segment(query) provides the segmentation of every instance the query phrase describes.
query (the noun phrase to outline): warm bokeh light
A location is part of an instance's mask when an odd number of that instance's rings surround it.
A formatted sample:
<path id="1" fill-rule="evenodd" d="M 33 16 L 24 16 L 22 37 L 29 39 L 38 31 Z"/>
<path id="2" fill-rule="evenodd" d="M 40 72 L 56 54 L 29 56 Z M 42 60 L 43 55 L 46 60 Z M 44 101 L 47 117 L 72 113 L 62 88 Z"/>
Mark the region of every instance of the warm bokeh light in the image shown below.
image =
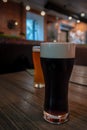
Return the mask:
<path id="1" fill-rule="evenodd" d="M 41 11 L 41 15 L 44 16 L 45 16 L 46 12 L 45 14 L 45 11 Z"/>
<path id="2" fill-rule="evenodd" d="M 80 20 L 77 20 L 77 23 L 80 23 Z"/>
<path id="3" fill-rule="evenodd" d="M 7 2 L 7 0 L 3 0 L 3 2 Z"/>
<path id="4" fill-rule="evenodd" d="M 28 5 L 26 5 L 26 10 L 29 11 L 30 10 L 30 6 Z"/>
<path id="5" fill-rule="evenodd" d="M 70 20 L 72 20 L 72 17 L 70 16 L 67 18 Z"/>
<path id="6" fill-rule="evenodd" d="M 86 14 L 82 12 L 81 15 L 81 17 L 84 17 L 85 15 Z"/>
<path id="7" fill-rule="evenodd" d="M 18 24 L 17 20 L 15 23 L 16 27 Z"/>

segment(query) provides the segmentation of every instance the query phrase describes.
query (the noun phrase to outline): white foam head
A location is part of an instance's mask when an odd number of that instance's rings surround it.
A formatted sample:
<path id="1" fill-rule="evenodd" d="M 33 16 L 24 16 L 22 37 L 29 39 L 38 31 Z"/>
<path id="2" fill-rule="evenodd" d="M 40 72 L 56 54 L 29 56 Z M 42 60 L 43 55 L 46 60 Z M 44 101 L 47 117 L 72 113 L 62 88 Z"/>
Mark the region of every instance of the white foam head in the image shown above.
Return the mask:
<path id="1" fill-rule="evenodd" d="M 49 42 L 45 43 L 41 43 L 40 46 L 40 57 L 45 58 L 75 58 L 75 44 L 69 43 L 63 43 L 55 42 L 57 43 L 52 42 Z"/>
<path id="2" fill-rule="evenodd" d="M 35 52 L 40 52 L 40 46 L 33 46 L 32 51 Z"/>

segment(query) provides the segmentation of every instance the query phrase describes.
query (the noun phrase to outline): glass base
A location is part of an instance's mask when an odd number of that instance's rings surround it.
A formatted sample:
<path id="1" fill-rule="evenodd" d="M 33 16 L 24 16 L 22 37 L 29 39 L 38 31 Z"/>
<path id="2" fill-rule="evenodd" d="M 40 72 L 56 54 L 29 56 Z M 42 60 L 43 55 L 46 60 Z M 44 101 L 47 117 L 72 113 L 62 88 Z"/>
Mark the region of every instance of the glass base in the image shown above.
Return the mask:
<path id="1" fill-rule="evenodd" d="M 44 111 L 44 119 L 50 123 L 57 124 L 61 124 L 67 122 L 69 119 L 69 113 L 66 113 L 62 115 L 56 115 L 58 116 L 52 115 Z"/>
<path id="2" fill-rule="evenodd" d="M 35 83 L 34 86 L 36 88 L 41 88 L 45 87 L 45 84 L 39 83 Z"/>

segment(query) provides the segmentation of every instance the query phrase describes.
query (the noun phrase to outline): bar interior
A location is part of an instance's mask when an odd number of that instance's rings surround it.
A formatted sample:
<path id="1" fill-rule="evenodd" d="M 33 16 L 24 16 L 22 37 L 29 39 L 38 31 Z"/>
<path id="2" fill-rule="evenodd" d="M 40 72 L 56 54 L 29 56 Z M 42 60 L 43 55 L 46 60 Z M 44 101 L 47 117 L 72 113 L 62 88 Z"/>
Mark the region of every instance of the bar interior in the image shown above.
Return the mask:
<path id="1" fill-rule="evenodd" d="M 65 130 L 87 130 L 87 99 L 86 101 L 87 95 L 87 5 L 86 0 L 75 0 L 71 1 L 67 0 L 63 0 L 59 1 L 55 0 L 0 0 L 0 130 L 50 130 L 58 130 L 56 129 Z M 40 60 L 40 51 L 36 50 L 37 56 L 35 57 L 37 63 L 34 63 L 33 51 L 33 47 L 35 46 L 40 48 L 41 44 L 45 45 L 49 43 L 60 44 L 69 44 L 75 45 L 75 56 L 74 63 L 70 77 L 68 82 L 68 98 L 69 116 L 69 120 L 63 123 L 64 119 L 59 117 L 60 116 L 55 117 L 55 114 L 50 116 L 49 122 L 45 121 L 43 116 L 44 106 L 44 100 L 48 101 L 45 94 L 46 92 L 47 83 L 46 81 L 47 79 L 50 80 L 51 75 L 46 79 L 44 75 L 44 81 L 42 87 L 40 81 L 35 80 L 40 80 L 41 76 L 40 71 L 40 61 L 38 63 L 38 55 Z M 58 123 L 54 125 L 53 121 L 51 118 L 52 117 L 56 118 L 54 120 L 56 122 L 58 121 L 62 123 Z M 57 51 L 51 52 L 49 51 L 45 55 L 45 57 L 49 52 L 53 54 Z M 56 106 L 58 106 L 57 101 L 58 96 L 56 96 Z M 52 69 L 51 64 L 49 64 L 49 69 Z M 57 81 L 59 83 L 61 74 Z M 69 59 L 71 55 L 72 52 L 69 53 Z M 61 99 L 58 103 L 62 104 Z M 52 106 L 52 102 L 50 99 L 50 103 Z M 64 70 L 62 69 L 60 73 Z M 51 79 L 52 84 L 53 79 Z M 33 85 L 36 83 L 36 86 Z M 37 74 L 37 78 L 35 77 Z M 39 82 L 39 84 L 35 82 Z M 52 90 L 51 95 L 52 97 Z M 35 69 L 38 68 L 38 70 Z"/>

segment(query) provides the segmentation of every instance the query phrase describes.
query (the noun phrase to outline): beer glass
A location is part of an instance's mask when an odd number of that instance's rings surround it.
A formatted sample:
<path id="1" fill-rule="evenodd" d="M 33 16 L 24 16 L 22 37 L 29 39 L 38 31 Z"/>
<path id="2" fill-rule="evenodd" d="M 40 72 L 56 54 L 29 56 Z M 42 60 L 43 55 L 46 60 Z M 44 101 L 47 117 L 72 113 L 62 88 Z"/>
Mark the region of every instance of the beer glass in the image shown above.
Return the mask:
<path id="1" fill-rule="evenodd" d="M 72 70 L 74 62 L 75 54 L 75 46 L 74 44 L 66 43 L 41 43 L 40 57 L 41 61 L 42 68 L 45 82 L 45 92 L 44 109 L 44 119 L 49 122 L 51 123 L 60 124 L 65 122 L 69 120 L 69 116 L 68 99 L 68 86 L 69 80 Z"/>
<path id="2" fill-rule="evenodd" d="M 40 60 L 40 46 L 33 46 L 32 53 L 33 57 L 34 69 L 34 87 L 39 88 L 41 88 L 45 86 L 44 83 L 44 79 L 42 70 Z"/>

